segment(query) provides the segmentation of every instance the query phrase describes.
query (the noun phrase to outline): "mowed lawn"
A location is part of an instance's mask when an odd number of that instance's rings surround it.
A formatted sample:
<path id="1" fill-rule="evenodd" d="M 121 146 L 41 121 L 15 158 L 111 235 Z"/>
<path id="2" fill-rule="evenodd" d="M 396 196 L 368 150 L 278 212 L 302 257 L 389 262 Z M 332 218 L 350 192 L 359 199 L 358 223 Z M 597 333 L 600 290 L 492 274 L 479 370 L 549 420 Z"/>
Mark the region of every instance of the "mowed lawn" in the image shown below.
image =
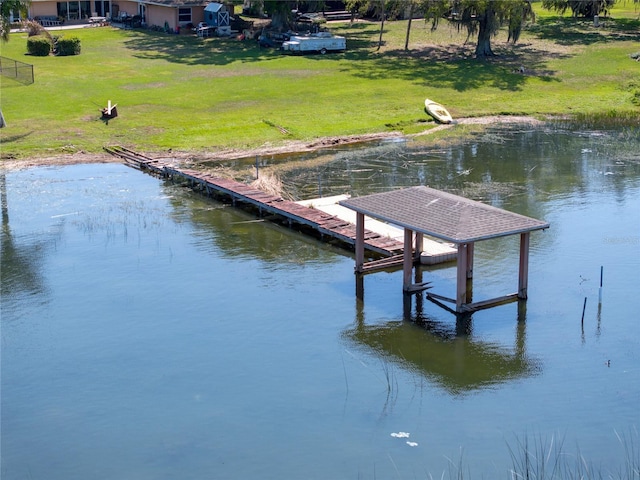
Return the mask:
<path id="1" fill-rule="evenodd" d="M 541 12 L 537 23 L 528 28 L 517 45 L 506 44 L 506 34 L 500 34 L 492 41 L 498 57 L 484 62 L 472 59 L 473 44 L 464 44 L 466 35 L 443 22 L 435 33 L 423 20 L 413 20 L 409 51 L 404 50 L 407 21 L 386 22 L 383 47 L 377 52 L 378 23 L 331 23 L 331 30 L 347 37 L 347 53 L 338 54 L 291 56 L 272 49 L 260 49 L 256 42 L 225 38 L 200 39 L 191 34 L 171 35 L 157 32 L 104 27 L 59 31 L 51 34 L 79 37 L 82 45 L 81 55 L 64 57 L 34 57 L 26 55 L 26 33 L 13 33 L 9 42 L 2 44 L 2 56 L 34 65 L 35 84 L 25 86 L 2 76 L 0 104 L 8 126 L 0 130 L 2 158 L 19 158 L 101 150 L 104 145 L 118 144 L 142 151 L 156 152 L 166 150 L 195 151 L 253 147 L 312 138 L 389 131 L 418 132 L 434 125 L 424 111 L 425 96 L 443 103 L 455 117 L 507 114 L 543 116 L 568 114 L 640 116 L 640 64 L 629 57 L 640 50 L 640 21 L 631 6 L 614 10 L 604 27 L 597 28 L 590 22 Z M 105 124 L 100 118 L 100 110 L 110 100 L 118 105 L 119 116 Z"/>

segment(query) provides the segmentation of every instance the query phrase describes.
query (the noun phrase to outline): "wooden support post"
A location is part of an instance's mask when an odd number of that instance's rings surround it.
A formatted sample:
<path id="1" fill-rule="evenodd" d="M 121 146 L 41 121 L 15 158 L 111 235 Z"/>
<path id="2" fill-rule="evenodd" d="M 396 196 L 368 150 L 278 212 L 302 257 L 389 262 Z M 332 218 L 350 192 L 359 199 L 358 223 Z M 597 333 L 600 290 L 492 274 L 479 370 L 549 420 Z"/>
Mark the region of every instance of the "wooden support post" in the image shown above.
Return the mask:
<path id="1" fill-rule="evenodd" d="M 412 305 L 412 299 L 413 295 L 411 295 L 405 292 L 403 296 L 403 316 L 404 320 L 409 321 L 411 321 Z"/>
<path id="2" fill-rule="evenodd" d="M 416 316 L 418 317 L 422 316 L 423 308 L 423 301 L 424 297 L 420 294 L 416 295 L 415 294 L 416 310 Z M 423 272 L 421 268 L 415 267 L 415 275 L 414 277 L 415 285 L 427 285 L 423 281 Z"/>
<path id="3" fill-rule="evenodd" d="M 528 260 L 529 254 L 530 232 L 520 234 L 520 249 L 519 272 L 518 298 L 523 299 L 527 299 L 528 277 Z"/>
<path id="4" fill-rule="evenodd" d="M 458 244 L 457 263 L 457 279 L 456 310 L 459 312 L 463 310 L 463 306 L 467 301 L 467 271 L 468 249 L 468 244 Z"/>
<path id="5" fill-rule="evenodd" d="M 356 272 L 356 297 L 359 301 L 363 301 L 364 299 L 364 275 L 361 274 Z"/>
<path id="6" fill-rule="evenodd" d="M 413 267 L 413 255 L 412 251 L 413 231 L 405 227 L 404 232 L 404 241 L 403 264 L 403 291 L 407 292 L 411 290 L 412 282 L 411 276 Z"/>
<path id="7" fill-rule="evenodd" d="M 365 217 L 363 213 L 357 212 L 356 215 L 356 237 L 355 250 L 356 272 L 360 273 L 363 271 L 364 259 L 364 247 Z"/>
<path id="8" fill-rule="evenodd" d="M 473 300 L 473 276 L 474 254 L 474 243 L 470 243 L 466 245 L 467 254 L 466 252 L 466 299 L 465 303 L 471 303 Z"/>
<path id="9" fill-rule="evenodd" d="M 414 258 L 414 260 L 419 261 L 423 248 L 423 234 L 420 232 L 416 232 L 415 237 Z"/>

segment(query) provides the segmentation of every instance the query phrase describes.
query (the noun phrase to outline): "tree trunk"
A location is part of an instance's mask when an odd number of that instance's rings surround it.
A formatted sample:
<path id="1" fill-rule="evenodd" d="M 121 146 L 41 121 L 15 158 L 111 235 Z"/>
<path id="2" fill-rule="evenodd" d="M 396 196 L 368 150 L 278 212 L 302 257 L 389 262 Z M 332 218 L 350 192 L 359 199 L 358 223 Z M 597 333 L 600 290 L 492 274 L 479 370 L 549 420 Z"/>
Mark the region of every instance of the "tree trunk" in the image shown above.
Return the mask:
<path id="1" fill-rule="evenodd" d="M 479 30 L 476 49 L 475 52 L 476 58 L 484 58 L 494 56 L 494 54 L 491 48 L 491 37 L 493 34 L 493 25 L 495 21 L 495 12 L 490 7 L 478 15 Z"/>
<path id="2" fill-rule="evenodd" d="M 379 51 L 382 45 L 382 41 L 384 26 L 386 14 L 385 7 L 385 1 L 383 0 L 381 2 L 381 24 L 380 28 L 379 41 L 377 49 L 377 51 Z"/>
<path id="3" fill-rule="evenodd" d="M 288 21 L 284 12 L 280 11 L 274 11 L 271 16 L 271 27 L 275 30 L 279 31 L 283 31 L 287 29 L 287 25 Z"/>
<path id="4" fill-rule="evenodd" d="M 409 16 L 408 20 L 406 36 L 405 45 L 405 51 L 409 50 L 408 49 L 409 40 L 411 28 L 412 19 L 414 3 L 412 2 L 414 1 L 410 1 L 409 8 Z"/>

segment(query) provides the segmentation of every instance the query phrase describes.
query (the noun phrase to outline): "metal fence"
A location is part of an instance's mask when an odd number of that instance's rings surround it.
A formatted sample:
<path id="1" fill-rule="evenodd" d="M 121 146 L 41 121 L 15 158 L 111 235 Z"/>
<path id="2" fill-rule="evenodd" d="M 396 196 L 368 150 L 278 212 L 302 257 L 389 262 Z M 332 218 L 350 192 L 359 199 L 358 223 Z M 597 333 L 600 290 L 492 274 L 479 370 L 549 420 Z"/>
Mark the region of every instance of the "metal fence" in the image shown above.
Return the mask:
<path id="1" fill-rule="evenodd" d="M 33 65 L 14 60 L 6 57 L 0 56 L 0 75 L 11 78 L 25 85 L 28 85 L 34 83 L 34 76 Z"/>

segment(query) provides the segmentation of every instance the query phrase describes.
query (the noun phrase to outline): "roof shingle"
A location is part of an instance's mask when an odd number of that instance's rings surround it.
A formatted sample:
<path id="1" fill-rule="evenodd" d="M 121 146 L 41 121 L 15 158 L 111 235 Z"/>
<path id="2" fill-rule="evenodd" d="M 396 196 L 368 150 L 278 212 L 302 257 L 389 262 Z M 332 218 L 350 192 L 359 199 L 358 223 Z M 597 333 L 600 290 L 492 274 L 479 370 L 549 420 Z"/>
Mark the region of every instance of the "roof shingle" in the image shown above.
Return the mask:
<path id="1" fill-rule="evenodd" d="M 458 244 L 471 242 L 548 228 L 549 224 L 545 222 L 452 194 L 424 186 L 419 186 L 348 199 L 340 202 L 341 205 L 371 217 L 440 239 Z"/>

